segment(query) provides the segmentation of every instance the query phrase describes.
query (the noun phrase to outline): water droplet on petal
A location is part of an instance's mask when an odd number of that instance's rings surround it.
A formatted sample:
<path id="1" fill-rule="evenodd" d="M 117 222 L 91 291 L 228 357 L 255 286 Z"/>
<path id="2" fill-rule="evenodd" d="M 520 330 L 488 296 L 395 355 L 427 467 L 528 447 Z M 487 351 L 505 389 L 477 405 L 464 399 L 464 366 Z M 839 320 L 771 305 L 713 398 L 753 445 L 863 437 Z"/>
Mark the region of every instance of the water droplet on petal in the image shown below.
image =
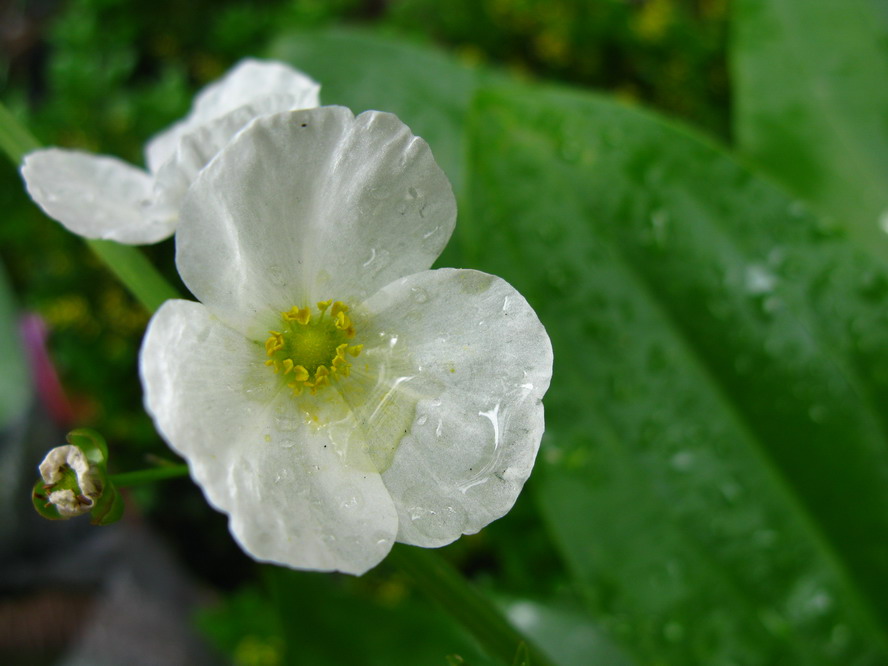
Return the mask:
<path id="1" fill-rule="evenodd" d="M 281 267 L 276 265 L 273 265 L 268 268 L 269 277 L 272 283 L 278 286 L 284 286 L 286 283 L 283 276 L 283 271 Z"/>
<path id="2" fill-rule="evenodd" d="M 466 510 L 460 505 L 449 501 L 439 496 L 422 486 L 415 486 L 405 491 L 401 503 L 405 508 L 414 528 L 421 533 L 433 539 L 449 539 L 461 533 L 467 520 Z"/>
<path id="3" fill-rule="evenodd" d="M 413 287 L 415 288 L 411 288 L 411 295 L 414 302 L 421 304 L 425 303 L 429 300 L 429 296 L 426 290 L 418 287 Z"/>
<path id="4" fill-rule="evenodd" d="M 423 234 L 421 241 L 421 245 L 425 251 L 439 251 L 441 244 L 441 240 L 440 238 L 442 230 L 440 226 L 436 226 L 435 228 Z"/>
<path id="5" fill-rule="evenodd" d="M 282 406 L 275 409 L 275 413 L 273 419 L 274 424 L 277 430 L 284 432 L 293 431 L 297 430 L 301 424 L 301 420 L 298 414 Z"/>

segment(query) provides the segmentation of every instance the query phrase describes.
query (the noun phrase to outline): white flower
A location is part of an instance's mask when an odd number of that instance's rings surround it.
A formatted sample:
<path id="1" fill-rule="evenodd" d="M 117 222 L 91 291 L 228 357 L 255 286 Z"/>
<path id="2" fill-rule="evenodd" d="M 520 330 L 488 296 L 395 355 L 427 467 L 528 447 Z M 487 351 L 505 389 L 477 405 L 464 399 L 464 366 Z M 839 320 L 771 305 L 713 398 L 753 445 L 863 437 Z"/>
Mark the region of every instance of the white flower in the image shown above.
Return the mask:
<path id="1" fill-rule="evenodd" d="M 146 146 L 147 172 L 113 157 L 97 155 L 74 150 L 52 148 L 34 151 L 26 156 L 21 170 L 30 196 L 50 216 L 75 233 L 89 238 L 106 239 L 128 244 L 146 244 L 161 241 L 174 233 L 183 196 L 197 174 L 234 135 L 256 117 L 287 110 L 318 107 L 319 85 L 303 74 L 281 63 L 247 59 L 240 62 L 222 79 L 204 88 L 196 97 L 188 116 L 152 138 Z"/>
<path id="2" fill-rule="evenodd" d="M 551 378 L 552 351 L 545 330 L 524 298 L 500 278 L 471 270 L 428 270 L 450 238 L 457 212 L 452 190 L 426 145 L 393 115 L 370 111 L 355 117 L 345 108 L 327 107 L 263 117 L 243 132 L 198 176 L 186 199 L 177 236 L 177 264 L 184 282 L 201 302 L 168 301 L 151 320 L 140 356 L 146 404 L 164 438 L 185 458 L 211 504 L 230 516 L 230 529 L 243 548 L 258 559 L 301 568 L 362 573 L 383 559 L 395 541 L 433 548 L 475 531 L 509 511 L 532 468 L 544 427 L 542 399 Z"/>

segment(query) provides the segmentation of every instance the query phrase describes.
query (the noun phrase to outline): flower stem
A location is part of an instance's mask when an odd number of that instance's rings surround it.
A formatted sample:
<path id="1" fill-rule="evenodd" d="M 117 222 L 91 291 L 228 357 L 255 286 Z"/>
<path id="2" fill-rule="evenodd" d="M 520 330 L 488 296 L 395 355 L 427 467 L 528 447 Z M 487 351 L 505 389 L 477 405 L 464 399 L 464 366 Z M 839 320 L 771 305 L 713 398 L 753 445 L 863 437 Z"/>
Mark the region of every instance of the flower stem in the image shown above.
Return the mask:
<path id="1" fill-rule="evenodd" d="M 149 312 L 154 312 L 168 299 L 182 298 L 179 293 L 157 270 L 148 260 L 145 255 L 134 247 L 104 240 L 87 239 L 86 242 L 95 255 L 100 258 L 137 300 L 141 302 Z"/>
<path id="2" fill-rule="evenodd" d="M 522 663 L 528 666 L 552 666 L 552 661 L 539 648 L 508 621 L 499 610 L 475 589 L 468 581 L 437 553 L 427 549 L 396 544 L 387 559 L 410 578 L 418 588 L 441 605 L 450 615 L 469 631 L 490 655 L 498 658 L 507 664 Z M 523 658 L 516 661 L 518 654 Z"/>
<path id="3" fill-rule="evenodd" d="M 108 479 L 117 487 L 126 487 L 146 484 L 158 481 L 187 476 L 189 472 L 187 465 L 182 464 L 180 465 L 168 465 L 136 471 L 117 474 L 109 475 Z"/>
<path id="4" fill-rule="evenodd" d="M 178 292 L 136 248 L 102 240 L 86 240 L 90 248 L 150 312 L 154 312 L 167 299 L 181 297 Z M 0 148 L 4 151 L 15 166 L 19 166 L 27 153 L 40 148 L 40 143 L 24 126 L 20 124 L 4 105 L 0 102 Z"/>
<path id="5" fill-rule="evenodd" d="M 7 154 L 14 165 L 18 166 L 25 154 L 41 147 L 36 138 L 23 126 L 19 123 L 4 105 L 0 102 L 0 147 Z"/>

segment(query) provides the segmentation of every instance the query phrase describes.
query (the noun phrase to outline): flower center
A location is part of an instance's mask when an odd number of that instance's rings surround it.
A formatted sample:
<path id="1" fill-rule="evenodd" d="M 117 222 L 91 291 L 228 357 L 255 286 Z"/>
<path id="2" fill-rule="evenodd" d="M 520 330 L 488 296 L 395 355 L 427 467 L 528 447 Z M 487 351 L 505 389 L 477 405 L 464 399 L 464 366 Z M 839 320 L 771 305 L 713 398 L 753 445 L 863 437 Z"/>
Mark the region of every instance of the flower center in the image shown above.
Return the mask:
<path id="1" fill-rule="evenodd" d="M 280 331 L 270 331 L 270 337 L 264 342 L 268 358 L 265 363 L 284 379 L 295 395 L 301 395 L 306 388 L 313 394 L 339 377 L 349 375 L 350 367 L 347 356 L 357 357 L 364 345 L 350 345 L 349 341 L 355 337 L 355 330 L 348 313 L 348 306 L 339 301 L 328 300 L 316 303 L 317 313 L 313 317 L 310 306 L 302 308 L 295 306 L 281 314 L 283 325 Z"/>

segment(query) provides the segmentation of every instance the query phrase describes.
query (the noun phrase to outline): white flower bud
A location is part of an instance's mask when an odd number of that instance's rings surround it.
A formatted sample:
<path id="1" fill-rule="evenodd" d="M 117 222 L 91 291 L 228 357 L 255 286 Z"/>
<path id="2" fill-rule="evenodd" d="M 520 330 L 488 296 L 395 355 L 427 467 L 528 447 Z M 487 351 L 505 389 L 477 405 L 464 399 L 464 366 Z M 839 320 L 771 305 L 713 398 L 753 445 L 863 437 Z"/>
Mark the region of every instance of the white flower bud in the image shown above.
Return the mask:
<path id="1" fill-rule="evenodd" d="M 91 510 L 102 493 L 103 485 L 99 471 L 96 466 L 91 464 L 82 450 L 74 445 L 64 445 L 52 449 L 38 467 L 44 483 L 49 491 L 48 498 L 49 502 L 54 505 L 62 517 L 68 518 L 84 514 Z"/>

